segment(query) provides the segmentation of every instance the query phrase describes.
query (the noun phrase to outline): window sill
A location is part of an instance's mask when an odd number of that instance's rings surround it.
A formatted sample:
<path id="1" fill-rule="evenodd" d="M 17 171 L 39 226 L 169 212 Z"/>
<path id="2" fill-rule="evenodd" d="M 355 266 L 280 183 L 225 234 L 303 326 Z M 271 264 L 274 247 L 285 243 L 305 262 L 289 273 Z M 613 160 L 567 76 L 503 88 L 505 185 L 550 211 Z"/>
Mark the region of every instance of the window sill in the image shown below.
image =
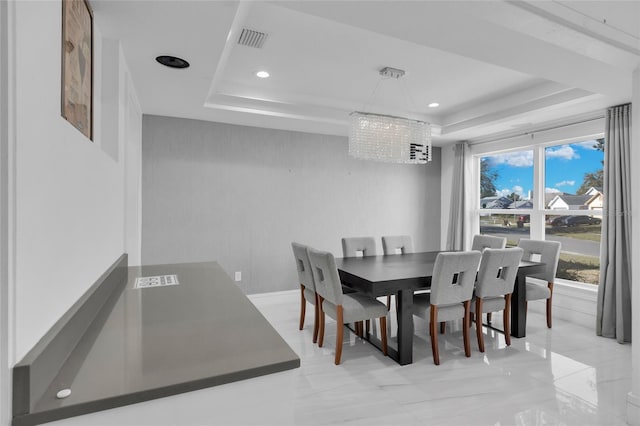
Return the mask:
<path id="1" fill-rule="evenodd" d="M 566 280 L 556 279 L 553 292 L 553 317 L 574 323 L 588 328 L 593 329 L 595 325 L 597 306 L 597 286 Z M 545 303 L 535 303 L 529 303 L 529 309 L 544 315 L 546 310 Z"/>
<path id="2" fill-rule="evenodd" d="M 595 302 L 597 299 L 598 287 L 597 285 L 581 283 L 557 278 L 554 284 L 554 294 L 561 294 Z"/>

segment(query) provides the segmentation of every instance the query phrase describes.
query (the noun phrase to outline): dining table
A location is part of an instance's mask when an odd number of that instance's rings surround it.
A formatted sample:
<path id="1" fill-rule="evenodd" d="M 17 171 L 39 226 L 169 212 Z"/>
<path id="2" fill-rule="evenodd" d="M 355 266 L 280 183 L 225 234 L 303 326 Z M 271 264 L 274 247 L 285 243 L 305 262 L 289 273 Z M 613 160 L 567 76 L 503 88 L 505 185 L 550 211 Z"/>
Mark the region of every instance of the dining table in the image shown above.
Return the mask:
<path id="1" fill-rule="evenodd" d="M 336 258 L 336 264 L 342 284 L 351 289 L 373 297 L 394 295 L 396 299 L 397 341 L 395 347 L 389 344 L 388 355 L 401 365 L 411 364 L 413 360 L 413 342 L 414 334 L 413 311 L 413 295 L 415 291 L 429 289 L 436 258 L 441 251 L 430 251 L 413 253 L 371 256 Z M 521 260 L 518 271 L 511 301 L 511 336 L 516 337 L 524 337 L 526 333 L 526 276 L 544 272 L 545 264 L 540 262 Z M 382 347 L 374 334 L 368 333 L 364 336 L 375 346 Z"/>

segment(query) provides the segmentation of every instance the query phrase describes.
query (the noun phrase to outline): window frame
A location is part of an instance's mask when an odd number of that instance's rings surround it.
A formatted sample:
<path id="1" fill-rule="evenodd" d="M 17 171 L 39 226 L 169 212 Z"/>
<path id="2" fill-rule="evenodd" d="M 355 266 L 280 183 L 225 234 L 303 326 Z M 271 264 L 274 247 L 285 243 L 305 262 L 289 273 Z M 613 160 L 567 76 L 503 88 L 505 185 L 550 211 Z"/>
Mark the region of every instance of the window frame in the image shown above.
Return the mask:
<path id="1" fill-rule="evenodd" d="M 474 144 L 470 148 L 470 155 L 472 163 L 471 195 L 473 200 L 473 208 L 469 209 L 471 214 L 470 232 L 467 241 L 480 232 L 480 215 L 485 214 L 501 214 L 530 215 L 529 238 L 546 240 L 546 233 L 545 220 L 547 215 L 563 216 L 578 215 L 584 215 L 586 210 L 555 210 L 544 208 L 544 198 L 539 195 L 544 194 L 546 173 L 545 151 L 547 147 L 566 145 L 592 139 L 595 140 L 604 137 L 604 120 L 592 120 L 588 129 L 598 129 L 592 125 L 599 122 L 601 126 L 597 132 L 587 131 L 575 132 L 581 136 L 560 137 L 551 134 L 534 142 L 535 134 L 531 133 L 531 140 L 521 139 L 515 142 L 512 138 L 499 141 Z M 529 209 L 480 209 L 480 161 L 482 157 L 528 150 L 533 150 L 533 207 Z M 595 289 L 597 292 L 597 285 L 557 278 L 558 283 L 590 290 Z M 568 125 L 559 130 L 567 131 Z"/>

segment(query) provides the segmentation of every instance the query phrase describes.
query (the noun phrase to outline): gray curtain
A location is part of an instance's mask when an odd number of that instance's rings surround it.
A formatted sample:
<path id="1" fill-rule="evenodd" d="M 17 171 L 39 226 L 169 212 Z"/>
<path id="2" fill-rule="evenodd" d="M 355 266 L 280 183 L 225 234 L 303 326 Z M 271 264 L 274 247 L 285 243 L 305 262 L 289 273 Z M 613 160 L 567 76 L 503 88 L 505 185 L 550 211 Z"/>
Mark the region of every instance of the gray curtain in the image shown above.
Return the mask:
<path id="1" fill-rule="evenodd" d="M 601 336 L 615 338 L 621 343 L 631 341 L 631 213 L 630 141 L 631 131 L 631 104 L 608 108 L 606 116 L 604 179 L 603 192 L 604 198 L 601 251 L 600 255 L 601 271 L 598 293 L 598 299 L 596 333 Z"/>
<path id="2" fill-rule="evenodd" d="M 446 250 L 463 250 L 465 238 L 465 185 L 466 173 L 468 154 L 468 144 L 465 142 L 455 144 L 454 151 L 453 175 L 451 191 L 450 208 L 450 217 L 449 226 L 447 232 L 447 237 Z"/>

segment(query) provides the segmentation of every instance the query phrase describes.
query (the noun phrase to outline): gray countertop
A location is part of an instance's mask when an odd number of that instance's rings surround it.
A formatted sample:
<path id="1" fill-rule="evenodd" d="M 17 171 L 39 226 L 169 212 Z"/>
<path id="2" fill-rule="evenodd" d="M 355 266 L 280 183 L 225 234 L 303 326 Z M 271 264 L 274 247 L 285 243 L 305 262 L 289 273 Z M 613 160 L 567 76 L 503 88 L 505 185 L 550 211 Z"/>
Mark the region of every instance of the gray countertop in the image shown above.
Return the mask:
<path id="1" fill-rule="evenodd" d="M 299 367 L 299 358 L 216 262 L 129 267 L 127 282 L 98 332 L 84 337 L 85 343 L 80 345 L 40 400 L 36 402 L 32 414 L 45 414 L 32 419 L 37 422 L 46 421 L 99 410 Z M 180 284 L 134 289 L 136 277 L 176 275 Z M 71 389 L 71 395 L 64 399 L 56 399 L 56 392 L 66 388 Z"/>

